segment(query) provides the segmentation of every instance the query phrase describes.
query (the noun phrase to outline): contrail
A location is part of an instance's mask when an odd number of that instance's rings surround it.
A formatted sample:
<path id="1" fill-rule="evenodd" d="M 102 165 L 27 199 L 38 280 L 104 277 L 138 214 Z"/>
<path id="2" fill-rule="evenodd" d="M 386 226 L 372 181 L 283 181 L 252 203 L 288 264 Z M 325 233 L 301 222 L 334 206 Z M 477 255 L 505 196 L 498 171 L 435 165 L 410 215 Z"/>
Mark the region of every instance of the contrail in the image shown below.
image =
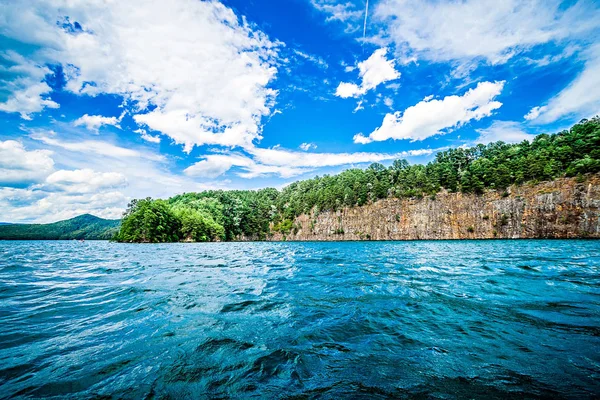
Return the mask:
<path id="1" fill-rule="evenodd" d="M 366 36 L 366 30 L 367 22 L 368 12 L 369 2 L 370 1 L 366 0 L 366 4 L 365 15 L 363 31 L 363 42 Z"/>

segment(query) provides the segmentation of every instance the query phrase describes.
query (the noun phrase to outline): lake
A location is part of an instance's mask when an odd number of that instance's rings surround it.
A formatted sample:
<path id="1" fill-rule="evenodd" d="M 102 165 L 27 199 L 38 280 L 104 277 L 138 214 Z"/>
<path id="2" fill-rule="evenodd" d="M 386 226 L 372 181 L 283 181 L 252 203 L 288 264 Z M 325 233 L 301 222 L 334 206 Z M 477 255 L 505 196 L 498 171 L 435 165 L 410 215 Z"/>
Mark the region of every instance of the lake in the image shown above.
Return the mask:
<path id="1" fill-rule="evenodd" d="M 228 243 L 139 245 L 102 242 L 0 242 L 0 397 L 94 398 L 108 396 L 128 398 L 416 398 L 530 398 L 547 397 L 592 398 L 600 395 L 600 241 L 523 240 L 519 241 L 452 241 L 301 243 Z"/>

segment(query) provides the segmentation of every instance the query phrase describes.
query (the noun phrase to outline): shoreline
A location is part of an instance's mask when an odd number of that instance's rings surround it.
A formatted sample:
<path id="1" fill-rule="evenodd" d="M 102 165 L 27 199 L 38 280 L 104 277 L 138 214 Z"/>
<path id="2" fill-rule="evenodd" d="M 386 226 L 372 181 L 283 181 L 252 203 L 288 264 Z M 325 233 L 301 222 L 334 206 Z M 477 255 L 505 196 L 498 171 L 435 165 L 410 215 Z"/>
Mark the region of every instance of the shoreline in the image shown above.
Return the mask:
<path id="1" fill-rule="evenodd" d="M 468 238 L 446 239 L 386 239 L 356 240 L 352 239 L 348 240 L 247 240 L 200 242 L 191 242 L 187 241 L 171 242 L 117 242 L 105 239 L 94 239 L 86 240 L 83 242 L 105 242 L 119 244 L 146 245 L 171 244 L 184 244 L 188 245 L 203 244 L 251 243 L 352 243 L 371 242 L 375 243 L 408 242 L 441 242 L 445 241 L 449 242 L 488 241 L 539 241 L 543 240 L 552 241 L 595 241 L 600 240 L 600 237 L 545 237 L 533 238 L 529 237 L 527 238 Z M 73 242 L 75 239 L 0 239 L 0 242 Z"/>

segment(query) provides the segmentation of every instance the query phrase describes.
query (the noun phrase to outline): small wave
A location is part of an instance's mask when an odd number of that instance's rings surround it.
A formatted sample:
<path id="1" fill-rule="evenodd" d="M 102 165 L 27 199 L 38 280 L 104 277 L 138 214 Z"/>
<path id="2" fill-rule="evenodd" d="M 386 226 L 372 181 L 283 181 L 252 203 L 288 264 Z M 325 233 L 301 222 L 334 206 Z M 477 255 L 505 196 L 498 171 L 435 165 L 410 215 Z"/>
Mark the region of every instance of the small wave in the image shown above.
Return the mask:
<path id="1" fill-rule="evenodd" d="M 208 352 L 212 352 L 221 350 L 225 348 L 242 351 L 250 349 L 255 346 L 251 343 L 245 342 L 240 342 L 234 339 L 228 338 L 222 338 L 218 339 L 211 339 L 198 346 L 197 351 Z"/>
<path id="2" fill-rule="evenodd" d="M 72 243 L 0 243 L 0 398 L 143 398 L 147 396 L 157 398 L 401 398 L 594 398 L 600 391 L 600 364 L 595 356 L 600 345 L 600 249 L 594 241 L 498 241 L 490 242 L 292 243 L 221 243 L 190 245 L 171 244 L 138 246 L 90 243 L 73 255 Z"/>

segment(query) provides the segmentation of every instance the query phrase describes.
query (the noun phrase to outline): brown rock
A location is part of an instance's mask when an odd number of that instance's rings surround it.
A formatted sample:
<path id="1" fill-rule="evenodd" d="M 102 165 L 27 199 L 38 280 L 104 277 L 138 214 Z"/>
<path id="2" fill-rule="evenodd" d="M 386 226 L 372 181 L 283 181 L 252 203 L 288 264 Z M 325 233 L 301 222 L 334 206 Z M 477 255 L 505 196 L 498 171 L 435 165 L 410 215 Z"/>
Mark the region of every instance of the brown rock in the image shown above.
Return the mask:
<path id="1" fill-rule="evenodd" d="M 285 235 L 285 240 L 307 241 L 370 240 L 459 239 L 526 238 L 600 238 L 600 174 L 587 176 L 582 184 L 575 178 L 563 178 L 552 181 L 511 187 L 506 198 L 503 191 L 489 191 L 482 195 L 440 192 L 434 198 L 408 199 L 388 198 L 360 207 L 353 207 L 331 212 L 322 212 L 317 215 L 300 215 L 293 223 L 302 227 L 296 232 Z M 284 240 L 284 235 L 276 232 L 269 240 Z"/>

